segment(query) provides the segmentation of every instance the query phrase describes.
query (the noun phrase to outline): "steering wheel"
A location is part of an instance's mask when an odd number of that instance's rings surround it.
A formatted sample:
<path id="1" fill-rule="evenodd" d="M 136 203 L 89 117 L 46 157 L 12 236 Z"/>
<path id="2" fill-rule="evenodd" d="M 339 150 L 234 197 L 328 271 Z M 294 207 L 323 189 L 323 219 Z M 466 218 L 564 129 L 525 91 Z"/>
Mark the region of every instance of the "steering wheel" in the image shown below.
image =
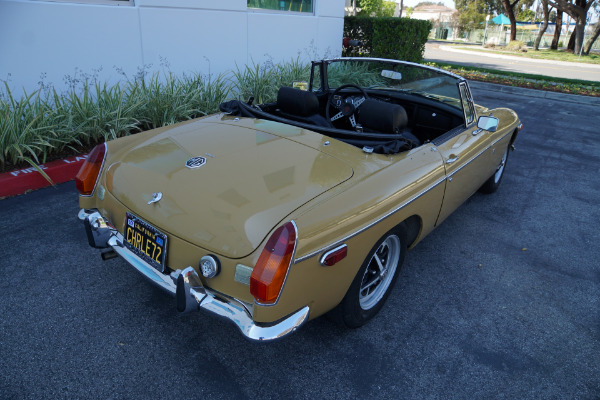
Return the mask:
<path id="1" fill-rule="evenodd" d="M 368 98 L 369 98 L 364 89 L 359 86 L 352 84 L 345 84 L 335 89 L 330 95 L 327 102 L 326 111 L 326 118 L 333 123 L 333 122 L 342 118 L 348 119 L 352 127 L 356 127 L 357 126 L 355 113 L 363 102 Z M 339 94 L 342 90 L 347 88 L 353 88 L 360 92 L 362 96 L 361 98 L 353 98 L 349 95 L 343 96 Z M 339 111 L 332 116 L 331 117 L 330 109 L 331 107 Z M 352 101 L 348 101 L 349 98 Z"/>

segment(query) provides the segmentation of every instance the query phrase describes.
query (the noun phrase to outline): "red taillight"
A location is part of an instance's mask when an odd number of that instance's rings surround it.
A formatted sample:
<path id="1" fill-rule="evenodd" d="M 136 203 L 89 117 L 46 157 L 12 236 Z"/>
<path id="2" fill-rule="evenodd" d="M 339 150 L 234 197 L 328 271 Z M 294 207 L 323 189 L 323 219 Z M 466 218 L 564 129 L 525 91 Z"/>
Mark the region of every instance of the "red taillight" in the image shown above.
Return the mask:
<path id="1" fill-rule="evenodd" d="M 81 195 L 91 195 L 94 189 L 106 152 L 106 144 L 99 144 L 89 154 L 86 160 L 77 174 L 75 180 L 77 189 Z"/>
<path id="2" fill-rule="evenodd" d="M 281 290 L 290 265 L 296 244 L 297 234 L 296 226 L 293 222 L 289 222 L 276 229 L 267 242 L 250 277 L 250 291 L 257 301 L 264 303 L 274 303 L 277 299 Z"/>

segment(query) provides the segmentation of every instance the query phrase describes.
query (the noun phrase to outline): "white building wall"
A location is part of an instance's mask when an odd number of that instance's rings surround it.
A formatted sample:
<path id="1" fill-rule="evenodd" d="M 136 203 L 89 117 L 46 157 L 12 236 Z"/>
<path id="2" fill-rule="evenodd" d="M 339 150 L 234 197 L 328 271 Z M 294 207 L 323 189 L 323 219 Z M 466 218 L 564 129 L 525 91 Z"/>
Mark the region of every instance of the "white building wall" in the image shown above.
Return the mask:
<path id="1" fill-rule="evenodd" d="M 66 88 L 65 76 L 76 77 L 96 75 L 99 79 L 113 83 L 123 78 L 119 71 L 132 78 L 140 68 L 155 73 L 167 69 L 178 74 L 186 72 L 219 73 L 252 62 L 261 62 L 267 59 L 279 61 L 297 57 L 307 61 L 313 58 L 340 55 L 343 30 L 344 0 L 314 0 L 314 14 L 285 13 L 263 10 L 247 9 L 246 0 L 136 0 L 133 5 L 106 5 L 30 0 L 0 0 L 0 80 L 7 80 L 12 91 L 37 89 L 40 80 L 61 90 Z"/>

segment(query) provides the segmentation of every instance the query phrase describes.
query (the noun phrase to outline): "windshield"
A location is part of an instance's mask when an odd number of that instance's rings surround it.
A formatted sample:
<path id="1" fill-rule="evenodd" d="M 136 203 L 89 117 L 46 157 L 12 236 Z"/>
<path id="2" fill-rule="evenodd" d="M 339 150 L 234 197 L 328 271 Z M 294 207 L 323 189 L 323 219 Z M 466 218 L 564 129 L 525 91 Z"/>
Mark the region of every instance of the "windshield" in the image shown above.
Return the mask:
<path id="1" fill-rule="evenodd" d="M 355 59 L 337 60 L 330 61 L 327 67 L 327 79 L 329 88 L 334 89 L 345 84 L 353 84 L 366 89 L 371 89 L 401 92 L 428 98 L 442 102 L 462 111 L 459 89 L 457 84 L 460 78 L 454 75 L 441 72 L 414 64 L 392 61 L 373 60 L 365 59 Z"/>

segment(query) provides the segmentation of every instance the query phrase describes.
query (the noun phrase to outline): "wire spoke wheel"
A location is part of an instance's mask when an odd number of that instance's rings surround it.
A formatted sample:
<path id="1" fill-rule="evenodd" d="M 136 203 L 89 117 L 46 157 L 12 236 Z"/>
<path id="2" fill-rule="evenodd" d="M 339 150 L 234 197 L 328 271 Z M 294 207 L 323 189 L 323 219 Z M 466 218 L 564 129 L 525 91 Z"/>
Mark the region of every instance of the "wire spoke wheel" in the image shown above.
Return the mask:
<path id="1" fill-rule="evenodd" d="M 401 253 L 401 246 L 399 237 L 395 235 L 390 235 L 382 242 L 372 256 L 363 275 L 359 291 L 359 301 L 360 307 L 364 310 L 369 310 L 379 303 L 387 291 L 395 275 L 396 270 L 398 266 Z"/>
<path id="2" fill-rule="evenodd" d="M 341 302 L 330 314 L 333 318 L 343 323 L 346 327 L 355 328 L 362 326 L 375 316 L 382 308 L 390 294 L 397 279 L 407 251 L 407 229 L 405 224 L 401 223 L 390 230 L 377 241 L 366 256 Z"/>

